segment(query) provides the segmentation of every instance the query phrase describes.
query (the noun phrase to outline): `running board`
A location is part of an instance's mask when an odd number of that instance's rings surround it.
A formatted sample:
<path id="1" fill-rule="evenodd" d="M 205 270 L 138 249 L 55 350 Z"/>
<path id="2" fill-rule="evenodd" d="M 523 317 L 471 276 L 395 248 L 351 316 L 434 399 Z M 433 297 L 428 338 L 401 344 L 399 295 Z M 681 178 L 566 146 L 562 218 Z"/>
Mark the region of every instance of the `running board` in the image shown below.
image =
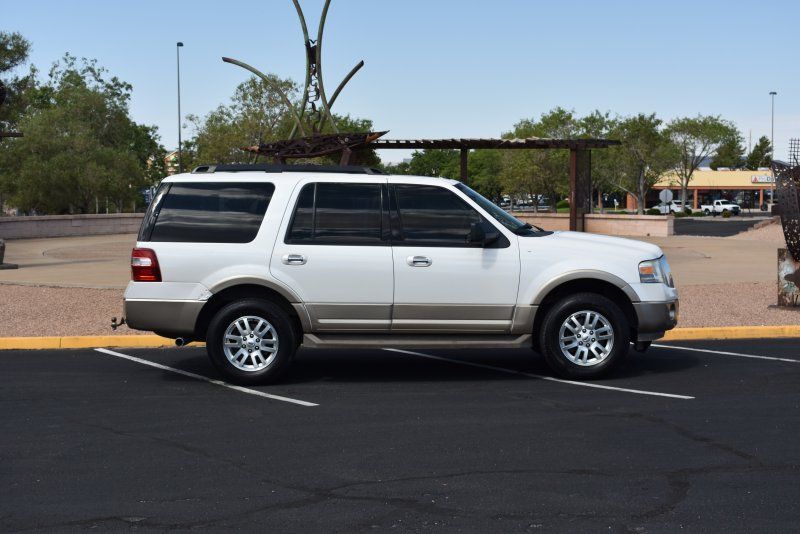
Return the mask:
<path id="1" fill-rule="evenodd" d="M 392 334 L 365 334 L 361 335 L 345 334 L 328 334 L 316 333 L 314 334 L 304 334 L 302 346 L 306 348 L 415 348 L 422 349 L 445 348 L 479 348 L 488 349 L 511 348 L 532 348 L 532 334 L 512 335 L 446 335 L 430 334 L 426 335 Z"/>

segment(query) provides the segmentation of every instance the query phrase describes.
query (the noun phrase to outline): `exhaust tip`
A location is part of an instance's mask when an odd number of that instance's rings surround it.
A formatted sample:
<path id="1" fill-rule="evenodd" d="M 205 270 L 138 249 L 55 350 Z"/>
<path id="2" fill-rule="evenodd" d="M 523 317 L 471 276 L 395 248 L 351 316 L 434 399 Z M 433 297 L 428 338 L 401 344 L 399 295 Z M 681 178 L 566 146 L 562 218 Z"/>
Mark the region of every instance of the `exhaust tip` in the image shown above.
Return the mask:
<path id="1" fill-rule="evenodd" d="M 175 345 L 178 347 L 182 347 L 191 342 L 191 340 L 181 337 L 179 337 L 175 339 Z"/>

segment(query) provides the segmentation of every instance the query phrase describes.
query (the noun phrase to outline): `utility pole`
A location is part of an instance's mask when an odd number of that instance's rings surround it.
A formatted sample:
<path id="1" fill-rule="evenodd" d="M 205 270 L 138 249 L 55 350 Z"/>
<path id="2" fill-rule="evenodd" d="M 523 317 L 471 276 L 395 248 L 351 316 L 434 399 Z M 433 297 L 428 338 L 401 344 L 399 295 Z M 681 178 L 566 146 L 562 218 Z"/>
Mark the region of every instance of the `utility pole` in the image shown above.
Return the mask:
<path id="1" fill-rule="evenodd" d="M 774 138 L 774 107 L 775 97 L 778 93 L 772 90 L 769 94 L 771 97 L 771 136 L 770 140 L 771 146 L 771 160 L 774 160 L 775 153 Z M 775 199 L 775 194 L 776 180 L 773 175 L 772 187 L 771 200 L 774 205 Z"/>
<path id="2" fill-rule="evenodd" d="M 177 56 L 177 84 L 178 106 L 178 162 L 179 172 L 183 173 L 182 154 L 181 125 L 181 102 L 180 79 L 180 49 L 184 46 L 182 42 L 177 42 L 176 50 Z"/>

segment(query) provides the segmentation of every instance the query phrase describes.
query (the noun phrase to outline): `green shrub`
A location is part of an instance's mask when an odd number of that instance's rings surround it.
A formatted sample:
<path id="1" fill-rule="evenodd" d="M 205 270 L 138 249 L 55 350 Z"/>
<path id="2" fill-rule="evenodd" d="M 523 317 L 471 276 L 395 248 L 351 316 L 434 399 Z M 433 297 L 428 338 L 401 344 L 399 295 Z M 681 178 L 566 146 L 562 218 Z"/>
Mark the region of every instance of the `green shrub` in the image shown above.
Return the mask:
<path id="1" fill-rule="evenodd" d="M 684 211 L 678 211 L 680 212 L 675 212 L 674 215 L 675 218 L 681 218 L 689 216 L 690 214 Z"/>
<path id="2" fill-rule="evenodd" d="M 731 216 L 731 212 L 729 211 L 725 211 L 722 213 L 722 217 L 725 218 L 730 218 Z"/>
<path id="3" fill-rule="evenodd" d="M 691 216 L 692 214 L 692 210 L 689 206 L 685 207 L 683 211 L 686 216 Z"/>
<path id="4" fill-rule="evenodd" d="M 557 202 L 556 207 L 558 209 L 568 209 L 570 206 L 569 200 L 565 199 L 564 199 Z"/>
<path id="5" fill-rule="evenodd" d="M 655 208 L 651 208 L 647 210 L 646 210 L 645 214 L 648 215 L 661 215 L 661 213 L 659 209 Z"/>

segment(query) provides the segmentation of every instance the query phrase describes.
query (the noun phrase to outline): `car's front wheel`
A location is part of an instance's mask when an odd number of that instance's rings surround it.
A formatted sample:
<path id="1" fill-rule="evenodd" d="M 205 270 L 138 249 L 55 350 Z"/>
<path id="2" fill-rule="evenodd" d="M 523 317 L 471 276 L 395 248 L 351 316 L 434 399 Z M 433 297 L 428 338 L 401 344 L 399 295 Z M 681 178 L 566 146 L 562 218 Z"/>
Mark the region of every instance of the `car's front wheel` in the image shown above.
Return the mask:
<path id="1" fill-rule="evenodd" d="M 594 378 L 606 373 L 625 359 L 629 349 L 630 337 L 628 320 L 622 310 L 611 300 L 601 295 L 592 293 L 578 293 L 564 298 L 551 307 L 545 316 L 540 333 L 539 345 L 548 364 L 558 375 L 571 378 Z"/>
<path id="2" fill-rule="evenodd" d="M 206 348 L 212 363 L 225 378 L 237 384 L 252 384 L 274 382 L 288 367 L 295 352 L 297 345 L 290 317 L 280 306 L 270 301 L 259 299 L 244 299 L 226 305 L 218 311 L 210 322 L 206 338 Z"/>

